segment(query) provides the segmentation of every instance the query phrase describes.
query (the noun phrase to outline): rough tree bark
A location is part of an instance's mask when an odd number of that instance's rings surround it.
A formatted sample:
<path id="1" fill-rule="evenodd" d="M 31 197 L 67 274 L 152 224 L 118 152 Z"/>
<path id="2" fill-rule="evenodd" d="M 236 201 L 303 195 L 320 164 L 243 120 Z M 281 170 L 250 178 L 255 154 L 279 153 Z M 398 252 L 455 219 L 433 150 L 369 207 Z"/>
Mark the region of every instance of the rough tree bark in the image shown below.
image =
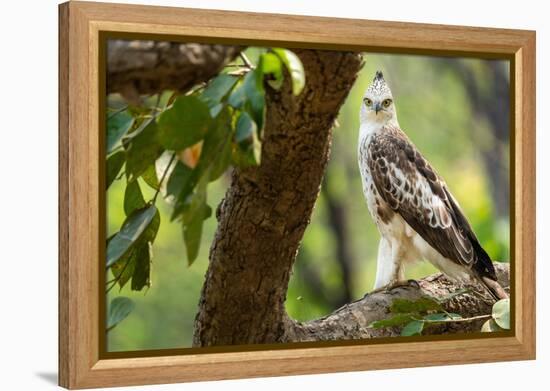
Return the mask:
<path id="1" fill-rule="evenodd" d="M 459 295 L 444 303 L 443 307 L 448 312 L 461 314 L 463 318 L 467 318 L 482 315 L 490 314 L 494 301 L 483 297 L 484 293 L 480 286 L 470 287 L 453 282 L 440 273 L 422 279 L 416 284 L 396 288 L 388 292 L 382 292 L 371 294 L 367 294 L 360 300 L 347 304 L 325 317 L 305 323 L 301 323 L 288 319 L 286 325 L 286 333 L 281 341 L 286 342 L 295 342 L 327 340 L 358 339 L 399 336 L 401 329 L 397 327 L 377 329 L 367 327 L 374 321 L 385 319 L 391 316 L 390 309 L 392 303 L 395 298 L 401 298 L 411 300 L 416 300 L 426 295 L 437 298 L 443 297 L 464 288 L 473 288 L 473 292 Z M 482 325 L 487 319 L 480 319 L 472 321 L 442 324 L 425 329 L 423 333 L 429 334 L 466 333 L 480 330 Z M 509 271 L 508 264 L 496 263 L 495 266 L 500 284 L 505 287 L 509 286 Z"/>
<path id="2" fill-rule="evenodd" d="M 107 51 L 107 93 L 118 92 L 128 99 L 135 100 L 141 95 L 153 94 L 165 90 L 171 90 L 183 92 L 200 83 L 208 80 L 216 74 L 241 51 L 242 47 L 237 46 L 188 43 L 180 43 L 159 41 L 115 40 L 109 40 Z"/>
<path id="3" fill-rule="evenodd" d="M 302 95 L 294 98 L 287 77 L 282 90 L 276 91 L 266 88 L 266 123 L 262 143 L 262 164 L 257 168 L 233 172 L 231 185 L 216 213 L 219 224 L 210 252 L 210 260 L 195 322 L 194 346 L 203 346 L 365 338 L 398 335 L 397 329 L 372 330 L 367 327 L 372 321 L 388 317 L 391 303 L 395 297 L 414 299 L 426 294 L 439 297 L 461 288 L 439 274 L 422 279 L 417 286 L 410 286 L 366 296 L 355 302 L 347 304 L 326 317 L 304 323 L 296 322 L 287 316 L 284 305 L 289 280 L 299 245 L 317 199 L 330 150 L 333 123 L 362 65 L 362 58 L 358 53 L 308 50 L 295 50 L 303 63 L 308 78 Z M 108 91 L 121 93 L 131 99 L 139 95 L 157 93 L 165 89 L 184 91 L 213 77 L 224 65 L 235 57 L 241 48 L 232 46 L 183 44 L 140 41 L 112 41 L 108 49 Z M 488 314 L 492 305 L 477 294 L 464 294 L 445 304 L 446 310 L 469 316 Z M 479 331 L 479 322 L 444 325 L 429 329 L 431 333 Z M 509 285 L 507 264 L 497 264 L 498 279 L 504 287 Z"/>

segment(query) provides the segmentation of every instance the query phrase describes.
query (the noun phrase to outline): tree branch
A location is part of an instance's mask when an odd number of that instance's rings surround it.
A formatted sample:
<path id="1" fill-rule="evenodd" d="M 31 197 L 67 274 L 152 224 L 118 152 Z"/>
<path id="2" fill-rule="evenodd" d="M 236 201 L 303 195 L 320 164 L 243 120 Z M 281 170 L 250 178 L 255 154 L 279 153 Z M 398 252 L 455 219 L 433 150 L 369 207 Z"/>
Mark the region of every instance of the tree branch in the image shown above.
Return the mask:
<path id="1" fill-rule="evenodd" d="M 118 92 L 133 102 L 140 95 L 154 94 L 165 90 L 184 92 L 193 86 L 208 80 L 217 74 L 226 64 L 234 59 L 243 48 L 239 46 L 153 41 L 108 40 L 107 53 L 107 93 Z"/>
<path id="2" fill-rule="evenodd" d="M 413 286 L 400 287 L 388 292 L 380 292 L 366 295 L 360 300 L 347 304 L 325 317 L 308 322 L 302 323 L 287 319 L 286 326 L 287 334 L 280 341 L 291 342 L 328 340 L 362 339 L 399 336 L 400 328 L 396 327 L 377 329 L 367 327 L 373 322 L 391 317 L 390 306 L 396 298 L 415 300 L 427 295 L 437 298 L 441 298 L 467 286 L 452 282 L 440 273 L 419 280 L 419 287 Z M 423 334 L 428 334 L 466 333 L 480 330 L 483 323 L 486 319 L 485 315 L 490 314 L 493 302 L 485 298 L 483 294 L 474 292 L 466 293 L 455 297 L 444 303 L 443 307 L 448 312 L 457 313 L 466 318 L 476 318 L 468 322 L 446 322 L 428 327 Z M 496 263 L 495 267 L 500 284 L 505 287 L 509 286 L 509 264 Z M 482 288 L 475 285 L 472 289 L 482 292 Z"/>

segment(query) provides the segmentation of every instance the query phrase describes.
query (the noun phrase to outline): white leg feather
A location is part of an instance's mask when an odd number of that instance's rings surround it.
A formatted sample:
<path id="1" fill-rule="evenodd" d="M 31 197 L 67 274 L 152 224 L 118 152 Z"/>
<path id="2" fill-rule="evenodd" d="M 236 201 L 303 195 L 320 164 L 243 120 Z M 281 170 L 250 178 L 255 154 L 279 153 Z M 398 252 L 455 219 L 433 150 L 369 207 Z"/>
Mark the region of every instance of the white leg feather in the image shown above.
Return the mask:
<path id="1" fill-rule="evenodd" d="M 403 268 L 401 266 L 401 261 L 399 255 L 399 251 L 395 242 L 393 245 L 386 239 L 382 237 L 379 244 L 377 263 L 377 269 L 374 289 L 378 289 L 397 281 L 403 280 L 404 278 Z"/>

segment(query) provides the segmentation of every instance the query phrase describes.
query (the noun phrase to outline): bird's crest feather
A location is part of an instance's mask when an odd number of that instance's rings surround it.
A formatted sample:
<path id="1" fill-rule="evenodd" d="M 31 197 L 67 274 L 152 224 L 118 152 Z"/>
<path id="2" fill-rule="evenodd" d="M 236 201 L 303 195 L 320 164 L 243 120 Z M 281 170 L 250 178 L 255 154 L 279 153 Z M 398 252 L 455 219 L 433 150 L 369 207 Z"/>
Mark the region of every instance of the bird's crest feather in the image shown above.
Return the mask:
<path id="1" fill-rule="evenodd" d="M 384 78 L 382 71 L 378 70 L 375 75 L 371 84 L 368 88 L 366 94 L 377 95 L 381 96 L 383 95 L 388 96 L 392 95 L 391 91 Z"/>

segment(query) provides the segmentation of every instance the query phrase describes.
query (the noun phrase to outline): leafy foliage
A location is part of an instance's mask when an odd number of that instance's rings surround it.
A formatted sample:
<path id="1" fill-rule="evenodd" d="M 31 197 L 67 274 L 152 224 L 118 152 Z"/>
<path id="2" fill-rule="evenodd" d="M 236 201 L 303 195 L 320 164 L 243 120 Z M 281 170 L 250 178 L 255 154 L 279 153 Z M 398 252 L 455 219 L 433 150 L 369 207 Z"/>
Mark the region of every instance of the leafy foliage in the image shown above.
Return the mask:
<path id="1" fill-rule="evenodd" d="M 434 311 L 441 311 L 442 309 L 440 302 L 430 297 L 426 296 L 414 301 L 403 299 L 395 299 L 392 303 L 390 309 L 392 313 L 420 313 Z"/>
<path id="2" fill-rule="evenodd" d="M 400 299 L 402 298 L 395 299 L 390 307 L 390 311 L 393 315 L 386 319 L 373 322 L 368 326 L 373 328 L 394 327 L 402 326 L 401 333 L 402 336 L 406 336 L 421 335 L 424 328 L 430 325 L 460 320 L 463 318 L 460 315 L 447 312 L 443 309 L 442 304 L 447 301 L 456 296 L 467 292 L 464 290 L 459 290 L 443 298 L 438 299 L 428 296 L 424 296 L 416 300 Z"/>
<path id="3" fill-rule="evenodd" d="M 106 165 L 106 189 L 111 185 L 118 175 L 124 164 L 125 160 L 125 153 L 122 151 L 117 151 L 110 156 L 107 160 Z"/>
<path id="4" fill-rule="evenodd" d="M 246 63 L 238 66 L 235 72 L 221 73 L 204 86 L 199 86 L 183 96 L 168 91 L 161 93 L 152 105 L 122 107 L 110 114 L 107 120 L 107 189 L 116 180 L 125 177 L 124 212 L 127 217 L 119 231 L 107 240 L 106 267 L 114 277 L 107 291 L 117 285 L 121 288 L 131 281 L 131 290 L 140 290 L 150 285 L 150 272 L 153 244 L 160 225 L 160 216 L 155 205 L 159 194 L 173 207 L 171 219 L 180 222 L 189 266 L 196 259 L 199 252 L 204 221 L 212 215 L 212 209 L 208 204 L 208 184 L 217 179 L 231 166 L 244 169 L 259 165 L 261 161 L 261 143 L 265 113 L 265 88 L 281 88 L 286 70 L 290 77 L 293 93 L 297 95 L 303 90 L 305 79 L 303 67 L 296 55 L 284 49 L 264 49 L 259 55 L 256 66 Z M 143 182 L 155 190 L 153 199 L 145 200 L 141 187 Z M 122 169 L 125 175 L 119 175 Z"/>
<path id="5" fill-rule="evenodd" d="M 135 210 L 144 208 L 146 205 L 146 203 L 142 193 L 138 181 L 128 182 L 125 192 L 124 201 L 124 211 L 126 216 L 128 216 Z"/>
<path id="6" fill-rule="evenodd" d="M 459 295 L 469 292 L 467 289 L 461 289 L 441 298 L 435 298 L 428 296 L 424 296 L 417 300 L 399 299 L 395 299 L 390 307 L 390 311 L 393 315 L 389 318 L 373 322 L 368 326 L 373 328 L 396 327 L 402 327 L 401 332 L 401 336 L 406 336 L 421 335 L 423 330 L 430 325 L 460 321 L 468 321 L 478 319 L 480 317 L 468 318 L 463 318 L 461 315 L 445 311 L 442 304 Z M 499 301 L 493 305 L 491 318 L 483 324 L 481 331 L 486 332 L 490 332 L 501 331 L 510 329 L 509 304 L 509 299 L 504 299 Z"/>
<path id="7" fill-rule="evenodd" d="M 211 119 L 210 113 L 207 104 L 202 101 L 196 96 L 181 96 L 176 99 L 171 108 L 166 110 L 159 115 L 158 126 L 159 130 L 158 135 L 160 142 L 166 149 L 175 151 L 182 150 L 195 144 L 203 139 L 208 130 Z"/>
<path id="8" fill-rule="evenodd" d="M 502 299 L 495 303 L 492 308 L 491 319 L 487 320 L 483 325 L 481 331 L 486 332 L 491 332 L 509 330 L 510 328 L 510 299 Z"/>
<path id="9" fill-rule="evenodd" d="M 492 311 L 492 317 L 499 326 L 504 329 L 510 329 L 510 299 L 503 299 L 494 304 Z"/>
<path id="10" fill-rule="evenodd" d="M 302 63 L 296 55 L 292 52 L 288 50 L 282 49 L 274 49 L 274 51 L 284 63 L 290 73 L 292 82 L 292 90 L 294 95 L 299 95 L 302 91 L 305 85 L 305 75 Z"/>
<path id="11" fill-rule="evenodd" d="M 106 153 L 108 155 L 115 150 L 118 146 L 123 136 L 131 129 L 133 125 L 135 120 L 127 110 L 121 112 L 117 112 L 110 115 L 107 121 Z"/>
<path id="12" fill-rule="evenodd" d="M 422 331 L 424 327 L 424 321 L 420 320 L 413 320 L 405 325 L 402 330 L 401 333 L 402 336 L 406 336 L 421 335 Z"/>
<path id="13" fill-rule="evenodd" d="M 130 314 L 134 307 L 134 303 L 130 298 L 120 296 L 113 299 L 110 304 L 108 312 L 107 325 L 107 331 L 109 331 L 115 327 L 119 323 L 123 320 Z"/>
<path id="14" fill-rule="evenodd" d="M 484 332 L 493 332 L 502 331 L 503 329 L 498 326 L 494 319 L 488 319 L 482 326 L 481 331 Z"/>
<path id="15" fill-rule="evenodd" d="M 134 245 L 138 243 L 143 239 L 153 239 L 156 234 L 156 229 L 151 230 L 155 225 L 153 222 L 158 213 L 157 208 L 153 205 L 144 208 L 135 210 L 130 214 L 123 224 L 120 231 L 110 240 L 107 246 L 107 260 L 106 267 L 108 268 L 124 257 Z"/>
<path id="16" fill-rule="evenodd" d="M 405 325 L 414 320 L 414 314 L 404 313 L 400 313 L 386 319 L 376 321 L 370 324 L 369 327 L 374 328 L 394 327 L 399 326 Z"/>
<path id="17" fill-rule="evenodd" d="M 162 153 L 164 149 L 159 140 L 159 133 L 157 130 L 157 125 L 153 118 L 147 118 L 136 131 L 130 134 L 130 137 L 124 139 L 126 151 L 126 175 L 129 181 L 133 181 L 142 175 L 150 167 L 154 164 L 156 160 Z"/>

